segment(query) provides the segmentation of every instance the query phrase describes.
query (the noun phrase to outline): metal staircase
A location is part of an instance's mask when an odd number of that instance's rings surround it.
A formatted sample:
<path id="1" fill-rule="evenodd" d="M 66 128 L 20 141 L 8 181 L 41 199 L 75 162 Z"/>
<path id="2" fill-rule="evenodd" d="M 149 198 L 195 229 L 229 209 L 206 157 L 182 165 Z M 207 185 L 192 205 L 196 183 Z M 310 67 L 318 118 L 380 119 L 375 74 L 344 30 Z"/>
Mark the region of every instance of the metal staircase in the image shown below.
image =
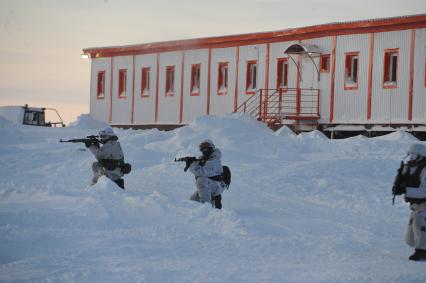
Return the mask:
<path id="1" fill-rule="evenodd" d="M 245 100 L 236 110 L 237 113 L 247 113 L 253 116 L 258 120 L 263 122 L 268 125 L 271 129 L 276 130 L 280 128 L 284 125 L 291 127 L 296 132 L 311 131 L 317 129 L 320 116 L 320 89 L 282 88 L 278 89 L 259 89 L 256 93 Z"/>

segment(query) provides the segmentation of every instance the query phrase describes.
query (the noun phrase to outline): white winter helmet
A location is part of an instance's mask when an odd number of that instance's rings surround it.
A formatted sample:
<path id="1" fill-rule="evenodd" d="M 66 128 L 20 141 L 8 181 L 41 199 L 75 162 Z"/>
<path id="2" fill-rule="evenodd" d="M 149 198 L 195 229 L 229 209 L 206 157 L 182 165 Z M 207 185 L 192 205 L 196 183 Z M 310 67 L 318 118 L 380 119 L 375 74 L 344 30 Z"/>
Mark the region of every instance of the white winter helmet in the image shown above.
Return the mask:
<path id="1" fill-rule="evenodd" d="M 426 146 L 422 144 L 418 143 L 416 144 L 412 144 L 408 147 L 407 154 L 419 155 L 425 157 L 426 157 Z"/>
<path id="2" fill-rule="evenodd" d="M 112 128 L 110 127 L 108 127 L 104 129 L 99 132 L 100 139 L 101 138 L 109 138 L 115 136 L 116 136 Z"/>
<path id="3" fill-rule="evenodd" d="M 210 148 L 215 149 L 215 145 L 214 144 L 210 139 L 205 139 L 207 140 L 203 140 L 199 145 L 200 151 L 203 148 Z"/>

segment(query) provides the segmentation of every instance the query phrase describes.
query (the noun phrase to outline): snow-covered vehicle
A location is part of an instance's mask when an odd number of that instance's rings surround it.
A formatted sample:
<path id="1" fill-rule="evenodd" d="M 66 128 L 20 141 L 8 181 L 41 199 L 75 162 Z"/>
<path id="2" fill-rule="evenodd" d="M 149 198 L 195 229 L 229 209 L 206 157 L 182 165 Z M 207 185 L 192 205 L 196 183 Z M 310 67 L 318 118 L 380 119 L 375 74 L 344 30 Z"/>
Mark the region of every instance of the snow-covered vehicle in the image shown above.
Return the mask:
<path id="1" fill-rule="evenodd" d="M 0 106 L 0 116 L 1 116 L 15 124 L 21 124 L 25 125 L 55 127 L 59 126 L 66 127 L 62 119 L 58 112 L 55 108 L 50 108 L 30 107 L 27 105 L 23 106 Z M 58 121 L 46 121 L 46 111 L 50 111 L 49 116 L 53 113 L 53 117 L 57 117 Z"/>

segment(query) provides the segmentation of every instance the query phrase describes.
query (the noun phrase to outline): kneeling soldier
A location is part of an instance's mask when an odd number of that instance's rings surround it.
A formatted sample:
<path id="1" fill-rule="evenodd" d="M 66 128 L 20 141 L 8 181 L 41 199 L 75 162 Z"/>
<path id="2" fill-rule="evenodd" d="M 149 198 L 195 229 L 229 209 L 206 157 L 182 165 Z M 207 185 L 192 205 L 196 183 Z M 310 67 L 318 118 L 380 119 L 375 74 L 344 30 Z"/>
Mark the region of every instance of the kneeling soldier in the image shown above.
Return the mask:
<path id="1" fill-rule="evenodd" d="M 103 143 L 100 147 L 99 143 L 87 142 L 85 144 L 93 154 L 96 157 L 97 161 L 92 164 L 93 177 L 91 185 L 96 184 L 100 176 L 104 175 L 117 184 L 120 188 L 125 189 L 124 185 L 124 181 L 122 178 L 124 174 L 122 170 L 124 162 L 124 155 L 120 144 L 117 137 L 112 129 L 108 127 L 103 130 L 99 132 L 100 143 Z"/>
<path id="2" fill-rule="evenodd" d="M 225 187 L 222 177 L 223 170 L 221 162 L 221 151 L 215 147 L 211 140 L 204 140 L 199 146 L 202 155 L 197 161 L 191 160 L 187 161 L 187 168 L 189 164 L 189 170 L 194 174 L 196 181 L 197 191 L 193 193 L 190 199 L 194 201 L 211 203 L 215 208 L 222 209 L 221 199 L 221 195 Z"/>

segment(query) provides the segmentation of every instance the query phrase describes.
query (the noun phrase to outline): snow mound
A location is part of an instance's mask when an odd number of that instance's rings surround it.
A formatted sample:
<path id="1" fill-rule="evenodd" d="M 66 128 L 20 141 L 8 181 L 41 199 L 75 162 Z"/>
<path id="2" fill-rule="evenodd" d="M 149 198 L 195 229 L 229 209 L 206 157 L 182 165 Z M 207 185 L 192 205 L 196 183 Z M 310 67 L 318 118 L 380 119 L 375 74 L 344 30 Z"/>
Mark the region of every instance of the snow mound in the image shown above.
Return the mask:
<path id="1" fill-rule="evenodd" d="M 321 132 L 317 130 L 313 130 L 315 131 L 300 133 L 298 136 L 298 138 L 302 139 L 317 140 L 329 140 L 326 135 Z"/>
<path id="2" fill-rule="evenodd" d="M 404 234 L 410 211 L 401 198 L 391 205 L 391 187 L 399 163 L 412 140 L 403 134 L 393 139 L 369 139 L 360 136 L 341 140 L 328 140 L 319 131 L 294 136 L 286 128 L 275 134 L 263 124 L 247 116 L 201 117 L 189 125 L 172 131 L 115 129 L 124 152 L 126 161 L 132 164 L 132 172 L 125 176 L 126 191 L 122 190 L 105 177 L 101 177 L 96 185 L 90 186 L 93 157 L 83 144 L 58 143 L 59 138 L 84 137 L 92 131 L 86 127 L 91 118 L 83 114 L 75 127 L 56 128 L 12 126 L 0 118 L 0 282 L 7 282 L 304 282 L 316 283 L 365 282 L 423 282 L 426 275 L 424 265 L 409 263 L 407 257 L 413 251 L 404 244 Z M 195 190 L 194 175 L 183 171 L 184 164 L 172 162 L 175 156 L 187 154 L 198 155 L 198 143 L 209 137 L 223 153 L 223 163 L 230 166 L 232 173 L 232 186 L 222 194 L 223 210 L 212 209 L 211 204 L 199 204 L 188 199 Z M 20 130 L 29 137 L 23 139 Z"/>
<path id="3" fill-rule="evenodd" d="M 14 123 L 1 116 L 0 117 L 0 144 L 5 144 L 12 143 L 17 140 L 21 139 L 25 136 L 24 135 L 21 130 L 21 126 Z"/>
<path id="4" fill-rule="evenodd" d="M 7 119 L 1 116 L 0 117 L 0 129 L 2 132 L 5 128 L 6 129 L 16 128 L 16 125 Z"/>
<path id="5" fill-rule="evenodd" d="M 102 122 L 98 121 L 89 114 L 83 114 L 78 117 L 77 118 L 75 122 L 70 123 L 68 127 L 74 128 L 87 129 L 96 129 L 94 130 L 102 129 L 109 126 L 107 125 L 109 124 Z"/>
<path id="6" fill-rule="evenodd" d="M 398 131 L 393 132 L 383 136 L 375 137 L 375 139 L 391 141 L 405 141 L 418 142 L 419 140 L 415 137 L 409 133 L 405 131 L 398 130 Z"/>
<path id="7" fill-rule="evenodd" d="M 281 137 L 277 137 L 274 132 L 262 123 L 246 116 L 242 115 L 233 115 L 231 116 L 217 117 L 207 116 L 199 117 L 187 126 L 172 131 L 169 136 L 162 141 L 156 141 L 145 146 L 145 148 L 156 151 L 173 153 L 173 156 L 192 155 L 199 155 L 198 148 L 199 143 L 206 139 L 212 140 L 217 148 L 221 149 L 224 156 L 231 156 L 236 159 L 249 161 L 253 161 L 257 159 L 266 159 L 282 157 L 279 152 L 285 152 L 285 157 L 290 160 L 295 157 L 290 147 L 292 143 Z"/>
<path id="8" fill-rule="evenodd" d="M 297 136 L 289 127 L 285 126 L 284 126 L 275 132 L 276 137 L 277 136 L 287 138 L 293 138 Z"/>

